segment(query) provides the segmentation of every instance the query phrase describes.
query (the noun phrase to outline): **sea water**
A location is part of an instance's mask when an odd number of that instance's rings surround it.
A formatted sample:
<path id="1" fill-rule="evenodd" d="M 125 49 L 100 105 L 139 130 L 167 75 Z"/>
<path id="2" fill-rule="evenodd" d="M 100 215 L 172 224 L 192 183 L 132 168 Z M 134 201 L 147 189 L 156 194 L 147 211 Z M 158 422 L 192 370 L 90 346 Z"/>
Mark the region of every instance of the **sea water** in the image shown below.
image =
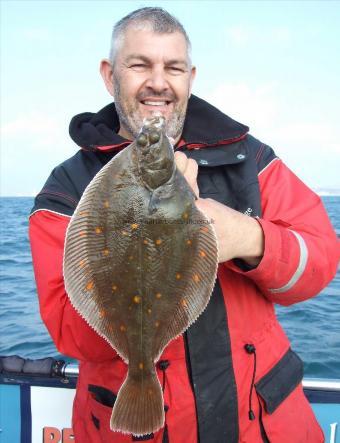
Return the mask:
<path id="1" fill-rule="evenodd" d="M 0 201 L 1 219 L 0 282 L 0 355 L 19 355 L 26 358 L 40 358 L 49 356 L 61 358 L 50 338 L 40 318 L 28 238 L 28 218 L 33 202 L 33 198 L 25 197 L 1 197 Z M 277 315 L 292 343 L 292 348 L 298 353 L 305 363 L 305 375 L 311 377 L 340 378 L 340 271 L 338 270 L 336 277 L 318 296 L 310 300 L 288 307 L 277 306 Z M 336 231 L 340 235 L 340 197 L 323 197 L 323 201 Z"/>

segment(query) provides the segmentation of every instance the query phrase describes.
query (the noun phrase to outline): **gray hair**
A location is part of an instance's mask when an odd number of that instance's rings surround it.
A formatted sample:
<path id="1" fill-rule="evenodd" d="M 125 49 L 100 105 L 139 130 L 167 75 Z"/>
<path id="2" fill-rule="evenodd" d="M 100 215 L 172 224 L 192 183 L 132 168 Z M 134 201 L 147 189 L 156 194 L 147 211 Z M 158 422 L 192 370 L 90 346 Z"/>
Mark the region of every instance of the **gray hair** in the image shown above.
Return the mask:
<path id="1" fill-rule="evenodd" d="M 135 10 L 117 22 L 113 29 L 110 53 L 109 57 L 112 64 L 113 64 L 118 51 L 122 45 L 127 28 L 131 25 L 138 29 L 150 29 L 154 32 L 160 34 L 179 32 L 184 36 L 187 44 L 187 50 L 189 62 L 191 63 L 191 44 L 188 36 L 182 24 L 172 15 L 162 8 L 158 7 L 146 7 Z"/>

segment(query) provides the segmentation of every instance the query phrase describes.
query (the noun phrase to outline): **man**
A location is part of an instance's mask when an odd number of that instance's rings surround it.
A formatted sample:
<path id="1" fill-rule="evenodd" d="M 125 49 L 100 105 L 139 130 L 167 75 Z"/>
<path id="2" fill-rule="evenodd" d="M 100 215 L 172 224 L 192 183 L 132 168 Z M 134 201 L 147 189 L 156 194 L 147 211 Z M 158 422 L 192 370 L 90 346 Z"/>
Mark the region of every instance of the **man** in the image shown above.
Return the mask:
<path id="1" fill-rule="evenodd" d="M 337 239 L 319 198 L 300 181 L 276 156 L 273 150 L 249 135 L 247 127 L 233 120 L 199 98 L 190 95 L 195 70 L 190 61 L 190 42 L 183 28 L 176 19 L 160 8 L 143 8 L 132 13 L 117 23 L 114 29 L 110 59 L 101 62 L 101 73 L 107 88 L 116 101 L 95 114 L 82 113 L 71 120 L 70 135 L 82 150 L 54 170 L 36 199 L 30 220 L 30 231 L 33 259 L 42 316 L 59 351 L 80 360 L 80 372 L 73 414 L 73 426 L 77 442 L 127 442 L 140 439 L 158 442 L 185 443 L 243 442 L 314 443 L 323 442 L 323 434 L 302 391 L 302 362 L 291 349 L 287 338 L 276 319 L 273 302 L 288 305 L 311 297 L 319 292 L 335 275 L 339 253 Z M 144 118 L 157 111 L 166 118 L 167 134 L 174 139 L 177 165 L 198 196 L 197 207 L 213 219 L 218 241 L 220 262 L 217 282 L 207 309 L 185 334 L 169 344 L 156 367 L 164 390 L 166 423 L 163 429 L 142 438 L 110 432 L 109 421 L 116 394 L 126 376 L 126 366 L 109 345 L 91 329 L 72 307 L 63 287 L 62 262 L 65 233 L 71 216 L 86 186 L 100 168 L 137 136 Z"/>

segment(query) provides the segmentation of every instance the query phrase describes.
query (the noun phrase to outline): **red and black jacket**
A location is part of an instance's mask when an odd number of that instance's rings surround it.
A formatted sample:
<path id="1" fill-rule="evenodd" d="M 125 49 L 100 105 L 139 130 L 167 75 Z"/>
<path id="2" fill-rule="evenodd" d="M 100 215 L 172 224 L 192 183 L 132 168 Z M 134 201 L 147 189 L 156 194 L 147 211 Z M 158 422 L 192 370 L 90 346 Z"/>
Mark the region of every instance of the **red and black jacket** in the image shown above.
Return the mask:
<path id="1" fill-rule="evenodd" d="M 214 199 L 248 215 L 258 217 L 265 236 L 265 252 L 260 264 L 255 269 L 238 260 L 221 264 L 211 301 L 205 311 L 183 336 L 171 343 L 165 350 L 158 367 L 161 378 L 167 373 L 164 396 L 167 409 L 167 429 L 149 437 L 151 441 L 198 442 L 204 443 L 250 441 L 269 441 L 277 435 L 275 442 L 291 441 L 289 435 L 301 435 L 300 442 L 322 442 L 322 434 L 301 391 L 302 366 L 300 360 L 290 349 L 288 340 L 276 320 L 272 302 L 288 305 L 308 298 L 318 293 L 335 274 L 339 255 L 339 245 L 319 197 L 306 187 L 277 157 L 272 149 L 248 134 L 248 127 L 233 120 L 201 99 L 191 96 L 182 137 L 177 147 L 199 164 L 198 183 L 201 197 Z M 60 351 L 81 361 L 81 372 L 74 412 L 74 427 L 78 441 L 130 441 L 134 437 L 114 434 L 108 429 L 108 416 L 96 409 L 97 405 L 111 406 L 126 372 L 124 364 L 106 342 L 95 333 L 73 309 L 63 288 L 62 259 L 66 228 L 84 190 L 96 173 L 120 150 L 131 143 L 118 135 L 119 122 L 113 103 L 95 114 L 87 113 L 78 115 L 71 121 L 70 135 L 82 149 L 77 154 L 54 169 L 35 201 L 30 220 L 30 231 L 33 259 L 42 316 L 53 339 Z M 293 401 L 299 405 L 301 418 L 287 414 Z M 280 429 L 280 421 L 285 414 L 290 431 Z M 304 438 L 304 426 L 313 429 L 314 437 Z M 89 397 L 95 397 L 95 403 L 88 402 Z M 253 371 L 256 357 L 258 367 Z"/>

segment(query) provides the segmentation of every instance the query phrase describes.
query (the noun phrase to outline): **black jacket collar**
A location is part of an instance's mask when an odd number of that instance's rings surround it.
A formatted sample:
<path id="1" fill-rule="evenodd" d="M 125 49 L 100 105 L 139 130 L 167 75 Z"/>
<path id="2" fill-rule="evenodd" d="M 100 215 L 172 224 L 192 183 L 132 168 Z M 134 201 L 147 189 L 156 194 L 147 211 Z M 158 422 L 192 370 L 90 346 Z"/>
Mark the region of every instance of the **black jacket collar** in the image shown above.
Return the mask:
<path id="1" fill-rule="evenodd" d="M 205 101 L 193 95 L 189 99 L 186 118 L 181 139 L 179 146 L 185 146 L 189 148 L 196 148 L 226 144 L 231 143 L 244 137 L 250 129 L 248 127 L 232 119 Z M 123 148 L 132 142 L 118 135 L 119 127 L 119 119 L 113 102 L 94 114 L 87 112 L 75 116 L 71 121 L 69 130 L 71 138 L 81 147 L 86 150 L 114 150 Z"/>

